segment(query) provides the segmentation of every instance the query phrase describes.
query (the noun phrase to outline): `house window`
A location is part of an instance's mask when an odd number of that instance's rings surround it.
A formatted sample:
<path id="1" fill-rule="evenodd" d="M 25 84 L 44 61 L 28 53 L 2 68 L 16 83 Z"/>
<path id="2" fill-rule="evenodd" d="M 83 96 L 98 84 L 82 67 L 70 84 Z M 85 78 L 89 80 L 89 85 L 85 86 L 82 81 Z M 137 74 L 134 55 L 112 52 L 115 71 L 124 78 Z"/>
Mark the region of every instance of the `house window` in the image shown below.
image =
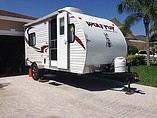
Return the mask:
<path id="1" fill-rule="evenodd" d="M 31 46 L 35 46 L 36 44 L 36 38 L 35 33 L 31 33 L 27 36 L 29 36 L 29 45 Z"/>

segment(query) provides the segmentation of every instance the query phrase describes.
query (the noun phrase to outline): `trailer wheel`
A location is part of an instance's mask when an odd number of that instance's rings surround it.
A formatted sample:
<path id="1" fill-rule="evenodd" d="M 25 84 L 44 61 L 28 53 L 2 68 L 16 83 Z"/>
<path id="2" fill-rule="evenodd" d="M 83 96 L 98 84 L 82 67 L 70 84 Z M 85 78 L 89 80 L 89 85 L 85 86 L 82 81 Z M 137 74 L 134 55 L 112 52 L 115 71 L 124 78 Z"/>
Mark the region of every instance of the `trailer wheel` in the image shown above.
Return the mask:
<path id="1" fill-rule="evenodd" d="M 38 80 L 40 78 L 40 74 L 39 69 L 36 63 L 33 62 L 31 66 L 32 72 L 32 77 L 34 80 Z"/>

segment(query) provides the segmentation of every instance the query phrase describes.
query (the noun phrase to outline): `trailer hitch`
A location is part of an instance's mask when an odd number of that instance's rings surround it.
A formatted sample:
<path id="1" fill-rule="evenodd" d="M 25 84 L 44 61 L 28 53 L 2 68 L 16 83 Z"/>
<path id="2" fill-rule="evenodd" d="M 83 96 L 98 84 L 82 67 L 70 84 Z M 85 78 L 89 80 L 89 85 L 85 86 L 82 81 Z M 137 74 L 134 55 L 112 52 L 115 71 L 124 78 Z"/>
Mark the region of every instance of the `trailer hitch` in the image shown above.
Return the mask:
<path id="1" fill-rule="evenodd" d="M 133 72 L 131 72 L 130 65 L 131 67 L 130 60 L 128 64 L 127 62 L 128 66 L 128 74 L 127 72 L 128 75 L 126 79 L 128 83 L 128 88 L 126 92 L 126 94 L 130 95 L 134 94 L 134 91 L 131 91 L 131 90 L 130 86 L 131 82 L 138 82 L 139 80 L 139 75 L 137 73 Z"/>
<path id="2" fill-rule="evenodd" d="M 128 77 L 127 79 L 128 83 L 128 87 L 126 92 L 125 93 L 129 95 L 135 94 L 134 93 L 134 91 L 131 91 L 131 87 L 130 86 L 132 78 Z"/>

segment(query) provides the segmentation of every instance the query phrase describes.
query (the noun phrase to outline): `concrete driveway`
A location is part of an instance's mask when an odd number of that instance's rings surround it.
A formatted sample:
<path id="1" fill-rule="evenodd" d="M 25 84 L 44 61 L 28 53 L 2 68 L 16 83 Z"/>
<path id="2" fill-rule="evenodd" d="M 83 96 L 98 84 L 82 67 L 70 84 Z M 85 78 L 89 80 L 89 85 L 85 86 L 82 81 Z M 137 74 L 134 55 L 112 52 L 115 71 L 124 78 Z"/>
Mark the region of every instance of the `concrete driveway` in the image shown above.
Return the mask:
<path id="1" fill-rule="evenodd" d="M 32 80 L 27 74 L 22 76 L 2 77 L 0 79 L 0 118 L 157 118 L 157 88 L 149 87 L 135 84 L 131 84 L 132 90 L 136 91 L 133 95 L 128 95 L 123 91 L 125 88 L 125 83 L 104 79 L 100 79 L 88 77 L 85 78 L 73 76 L 49 77 L 49 78 L 53 79 L 48 82 L 43 83 L 36 81 Z"/>

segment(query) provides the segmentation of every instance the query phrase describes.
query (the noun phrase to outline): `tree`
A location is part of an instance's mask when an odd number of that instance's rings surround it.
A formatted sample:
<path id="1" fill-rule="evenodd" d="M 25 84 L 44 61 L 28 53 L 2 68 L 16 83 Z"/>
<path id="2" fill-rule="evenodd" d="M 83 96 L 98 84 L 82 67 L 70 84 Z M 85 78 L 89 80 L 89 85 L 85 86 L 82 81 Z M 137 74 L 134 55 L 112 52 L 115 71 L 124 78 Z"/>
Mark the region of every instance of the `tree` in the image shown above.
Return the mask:
<path id="1" fill-rule="evenodd" d="M 157 39 L 157 20 L 151 25 L 150 30 L 151 35 L 150 40 L 152 41 L 156 41 Z"/>
<path id="2" fill-rule="evenodd" d="M 123 26 L 123 27 L 120 28 L 121 31 L 126 38 L 127 34 L 131 34 L 132 32 L 131 33 L 130 29 L 125 29 L 127 28 Z"/>
<path id="3" fill-rule="evenodd" d="M 150 33 L 149 31 L 149 27 L 151 20 L 152 22 L 156 20 L 157 14 L 157 0 L 124 0 L 119 4 L 117 6 L 118 12 L 121 14 L 125 12 L 125 13 L 129 13 L 130 15 L 125 19 L 124 24 L 123 26 L 125 30 L 129 30 L 131 26 L 132 26 L 136 23 L 137 23 L 142 20 L 143 20 L 144 26 L 145 26 L 146 40 L 147 59 L 147 63 L 148 67 L 150 65 L 149 58 L 150 60 L 149 47 L 150 47 L 149 42 L 150 38 L 149 33 Z"/>
<path id="4" fill-rule="evenodd" d="M 136 46 L 132 45 L 131 45 L 129 46 L 128 47 L 128 53 L 131 54 L 135 55 L 138 51 L 138 48 Z"/>

